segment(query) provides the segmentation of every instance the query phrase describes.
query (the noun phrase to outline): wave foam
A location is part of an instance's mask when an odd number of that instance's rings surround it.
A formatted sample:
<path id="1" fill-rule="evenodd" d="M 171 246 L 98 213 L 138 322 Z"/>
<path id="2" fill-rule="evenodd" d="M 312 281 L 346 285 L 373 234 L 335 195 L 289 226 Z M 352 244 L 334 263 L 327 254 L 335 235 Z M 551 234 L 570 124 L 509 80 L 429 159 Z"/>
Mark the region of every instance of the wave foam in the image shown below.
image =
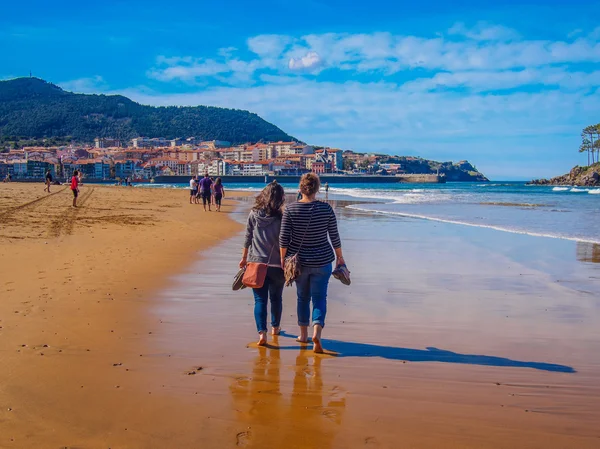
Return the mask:
<path id="1" fill-rule="evenodd" d="M 551 190 L 556 191 L 567 191 L 571 188 L 567 187 L 555 187 Z"/>
<path id="2" fill-rule="evenodd" d="M 600 194 L 600 189 L 593 189 L 588 191 L 589 194 Z"/>

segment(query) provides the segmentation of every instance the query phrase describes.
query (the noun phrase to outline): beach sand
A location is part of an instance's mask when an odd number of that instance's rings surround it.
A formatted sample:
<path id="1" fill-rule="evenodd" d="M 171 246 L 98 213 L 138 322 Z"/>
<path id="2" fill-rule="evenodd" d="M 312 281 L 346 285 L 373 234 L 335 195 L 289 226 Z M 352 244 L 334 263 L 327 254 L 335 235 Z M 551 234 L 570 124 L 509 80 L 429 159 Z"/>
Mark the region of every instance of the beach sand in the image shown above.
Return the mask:
<path id="1" fill-rule="evenodd" d="M 230 282 L 239 258 L 246 208 L 227 205 L 221 217 L 187 205 L 186 191 L 84 187 L 93 191 L 78 212 L 70 212 L 68 191 L 2 216 L 8 202 L 21 204 L 40 196 L 31 185 L 14 185 L 0 190 L 1 252 L 0 354 L 7 369 L 0 371 L 0 447 L 223 448 L 235 447 L 284 448 L 597 448 L 600 444 L 600 338 L 600 264 L 593 263 L 596 250 L 569 242 L 417 220 L 354 212 L 335 204 L 346 256 L 354 282 L 349 288 L 332 279 L 323 344 L 328 354 L 318 355 L 295 342 L 295 293 L 292 287 L 284 291 L 283 333 L 264 348 L 257 348 L 250 291 L 231 292 Z"/>
<path id="2" fill-rule="evenodd" d="M 170 402 L 161 397 L 161 383 L 152 368 L 161 360 L 152 350 L 152 335 L 161 324 L 148 314 L 148 306 L 153 300 L 153 292 L 164 286 L 168 275 L 184 270 L 208 247 L 239 232 L 241 226 L 229 218 L 233 203 L 226 201 L 221 213 L 204 213 L 199 205 L 188 205 L 187 190 L 148 189 L 83 185 L 77 209 L 71 207 L 72 194 L 67 186 L 53 186 L 51 196 L 43 192 L 43 184 L 0 184 L 0 355 L 2 362 L 0 373 L 0 447 L 34 448 L 59 447 L 165 447 L 163 439 L 147 444 L 151 431 L 164 430 L 163 438 L 168 438 L 170 419 L 179 420 L 184 410 L 169 410 Z"/>

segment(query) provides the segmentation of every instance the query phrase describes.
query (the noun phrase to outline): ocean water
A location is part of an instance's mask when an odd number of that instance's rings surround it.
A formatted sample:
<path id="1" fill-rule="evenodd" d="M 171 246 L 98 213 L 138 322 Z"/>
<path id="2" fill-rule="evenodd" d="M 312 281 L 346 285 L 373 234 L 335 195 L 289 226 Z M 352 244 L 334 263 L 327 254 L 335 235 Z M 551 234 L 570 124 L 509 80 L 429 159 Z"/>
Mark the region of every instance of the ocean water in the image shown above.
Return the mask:
<path id="1" fill-rule="evenodd" d="M 494 182 L 481 184 L 473 183 L 421 184 L 348 184 L 340 185 L 330 184 L 329 198 L 340 200 L 358 200 L 356 204 L 345 206 L 355 210 L 451 223 L 458 225 L 492 228 L 500 231 L 594 243 L 600 244 L 600 188 L 541 186 L 529 186 L 521 182 Z M 263 186 L 258 184 L 232 184 L 226 187 L 241 190 L 259 191 Z M 186 185 L 151 185 L 155 188 L 187 188 Z M 297 185 L 285 185 L 286 190 L 296 191 Z"/>

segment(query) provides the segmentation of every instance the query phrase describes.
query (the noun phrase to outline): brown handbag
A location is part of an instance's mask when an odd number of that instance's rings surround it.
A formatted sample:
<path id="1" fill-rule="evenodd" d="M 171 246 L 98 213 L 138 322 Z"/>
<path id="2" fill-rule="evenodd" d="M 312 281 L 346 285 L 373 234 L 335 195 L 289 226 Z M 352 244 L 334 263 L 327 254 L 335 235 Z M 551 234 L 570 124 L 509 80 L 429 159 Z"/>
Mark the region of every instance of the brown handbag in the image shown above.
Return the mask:
<path id="1" fill-rule="evenodd" d="M 267 274 L 268 266 L 270 262 L 273 250 L 276 246 L 274 244 L 270 253 L 269 258 L 267 263 L 255 262 L 250 262 L 246 265 L 246 269 L 243 276 L 242 282 L 244 286 L 251 288 L 262 288 Z"/>

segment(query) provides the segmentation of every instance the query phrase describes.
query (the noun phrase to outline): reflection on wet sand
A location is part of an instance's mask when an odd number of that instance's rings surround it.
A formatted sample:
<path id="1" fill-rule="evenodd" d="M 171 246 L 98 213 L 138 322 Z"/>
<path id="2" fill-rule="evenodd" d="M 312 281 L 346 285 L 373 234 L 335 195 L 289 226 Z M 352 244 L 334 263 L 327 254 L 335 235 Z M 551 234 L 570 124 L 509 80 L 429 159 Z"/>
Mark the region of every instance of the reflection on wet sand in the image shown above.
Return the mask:
<path id="1" fill-rule="evenodd" d="M 600 245 L 598 244 L 587 242 L 577 242 L 576 255 L 577 253 L 577 260 L 583 262 L 600 263 Z"/>
<path id="2" fill-rule="evenodd" d="M 282 362 L 280 348 L 272 344 L 267 347 L 257 347 L 258 354 L 255 358 L 251 377 L 240 376 L 235 378 L 230 388 L 239 424 L 236 445 L 244 447 L 281 447 L 290 448 L 313 447 L 317 445 L 322 448 L 333 447 L 333 441 L 340 427 L 345 407 L 344 391 L 337 386 L 325 387 L 321 368 L 322 356 L 316 356 L 309 350 L 299 348 L 293 367 Z M 293 379 L 289 379 L 290 367 L 293 371 Z"/>

